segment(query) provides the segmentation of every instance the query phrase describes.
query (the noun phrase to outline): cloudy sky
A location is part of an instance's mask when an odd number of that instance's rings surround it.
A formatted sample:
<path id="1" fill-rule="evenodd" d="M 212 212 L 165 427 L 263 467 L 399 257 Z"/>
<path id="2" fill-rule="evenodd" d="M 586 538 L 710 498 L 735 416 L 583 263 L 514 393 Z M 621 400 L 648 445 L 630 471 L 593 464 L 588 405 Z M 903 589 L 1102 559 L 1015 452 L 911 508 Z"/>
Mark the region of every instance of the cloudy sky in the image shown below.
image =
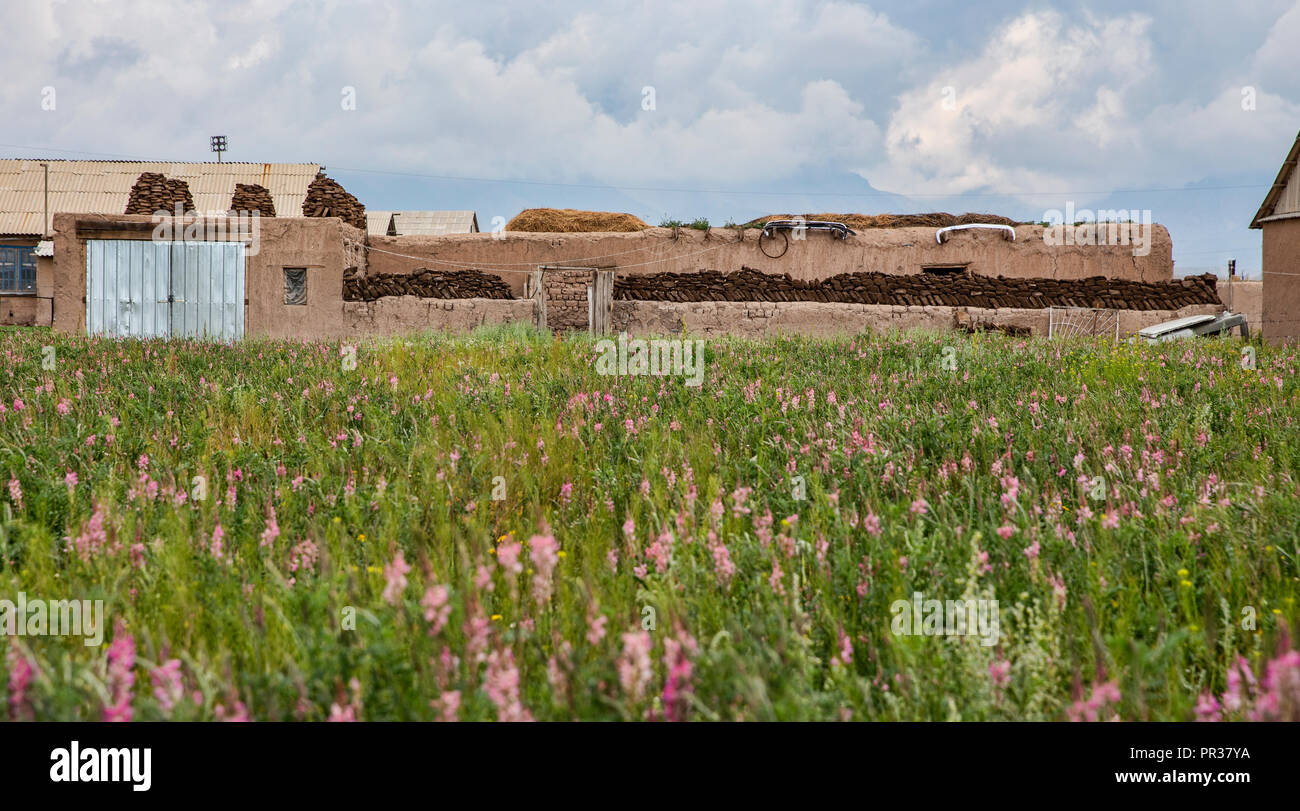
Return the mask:
<path id="1" fill-rule="evenodd" d="M 319 162 L 370 208 L 474 208 L 484 229 L 530 205 L 630 210 L 653 224 L 668 218 L 742 222 L 764 213 L 977 211 L 1037 220 L 1052 208 L 1147 209 L 1172 231 L 1179 273 L 1221 268 L 1229 257 L 1258 278 L 1260 242 L 1247 226 L 1300 127 L 1300 3 L 1295 0 L 1113 2 L 1106 0 L 848 2 L 843 0 L 540 3 L 530 0 L 477 3 L 112 0 L 4 0 L 0 28 L 9 34 L 0 55 L 0 155 L 204 160 L 212 133 L 229 136 L 231 160 Z"/>

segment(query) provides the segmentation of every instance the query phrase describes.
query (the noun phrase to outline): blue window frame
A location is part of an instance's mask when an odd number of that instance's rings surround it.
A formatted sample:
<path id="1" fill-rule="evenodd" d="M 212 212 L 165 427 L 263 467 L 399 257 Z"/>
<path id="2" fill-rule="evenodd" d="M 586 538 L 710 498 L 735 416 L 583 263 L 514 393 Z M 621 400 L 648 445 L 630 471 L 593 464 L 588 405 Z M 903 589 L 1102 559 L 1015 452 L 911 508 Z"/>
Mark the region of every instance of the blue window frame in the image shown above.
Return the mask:
<path id="1" fill-rule="evenodd" d="M 35 248 L 28 246 L 0 246 L 0 294 L 32 295 L 36 293 L 36 263 Z"/>

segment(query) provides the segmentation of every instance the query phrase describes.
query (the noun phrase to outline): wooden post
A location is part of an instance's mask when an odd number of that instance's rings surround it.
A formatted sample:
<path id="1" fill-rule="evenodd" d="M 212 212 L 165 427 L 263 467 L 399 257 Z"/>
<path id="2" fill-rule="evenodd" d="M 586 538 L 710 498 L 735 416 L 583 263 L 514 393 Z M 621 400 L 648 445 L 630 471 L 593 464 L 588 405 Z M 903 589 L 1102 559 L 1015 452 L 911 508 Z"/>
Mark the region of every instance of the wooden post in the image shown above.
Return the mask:
<path id="1" fill-rule="evenodd" d="M 601 336 L 609 334 L 611 327 L 612 313 L 614 270 L 595 269 L 592 283 L 588 288 L 589 318 L 589 328 L 592 335 Z"/>
<path id="2" fill-rule="evenodd" d="M 548 330 L 547 322 L 546 301 L 544 287 L 544 269 L 540 266 L 531 274 L 530 283 L 531 292 L 536 302 L 536 324 L 539 330 Z"/>

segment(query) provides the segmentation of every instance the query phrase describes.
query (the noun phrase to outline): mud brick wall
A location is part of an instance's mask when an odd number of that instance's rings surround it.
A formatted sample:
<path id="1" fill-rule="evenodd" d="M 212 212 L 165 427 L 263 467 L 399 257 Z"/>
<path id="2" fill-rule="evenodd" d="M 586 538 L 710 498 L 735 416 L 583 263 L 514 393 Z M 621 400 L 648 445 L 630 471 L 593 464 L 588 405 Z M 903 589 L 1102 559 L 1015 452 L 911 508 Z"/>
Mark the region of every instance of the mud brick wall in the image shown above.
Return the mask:
<path id="1" fill-rule="evenodd" d="M 510 287 L 498 278 L 475 270 L 438 270 L 423 268 L 409 274 L 379 274 L 361 275 L 350 268 L 344 271 L 344 301 L 370 301 L 391 296 L 411 296 L 436 299 L 468 299 L 472 298 L 509 299 L 514 298 Z"/>
<path id="2" fill-rule="evenodd" d="M 711 270 L 694 273 L 666 273 L 619 277 L 615 279 L 614 300 L 689 302 L 703 301 L 848 303 L 882 305 L 1041 309 L 1053 306 L 1095 307 L 1122 310 L 1175 310 L 1187 306 L 1220 304 L 1214 275 L 1209 274 L 1166 282 L 1142 282 L 1095 277 L 1079 279 L 1017 278 L 989 277 L 970 274 L 920 274 L 899 275 L 874 272 L 845 273 L 819 280 L 795 280 L 787 274 L 766 274 L 747 267 L 736 273 L 724 274 Z"/>
<path id="3" fill-rule="evenodd" d="M 552 330 L 565 330 L 588 329 L 588 313 L 587 288 L 593 279 L 593 270 L 546 270 L 543 275 L 542 287 L 546 303 L 547 326 Z"/>
<path id="4" fill-rule="evenodd" d="M 464 332 L 483 326 L 515 323 L 534 324 L 536 302 L 531 300 L 440 300 L 409 297 L 385 297 L 372 302 L 343 302 L 342 325 L 347 334 L 356 336 L 408 334 L 427 331 Z"/>
<path id="5" fill-rule="evenodd" d="M 364 277 L 368 274 L 369 268 L 366 234 L 363 230 L 354 228 L 345 224 L 343 228 L 343 247 L 345 275 L 350 273 Z"/>

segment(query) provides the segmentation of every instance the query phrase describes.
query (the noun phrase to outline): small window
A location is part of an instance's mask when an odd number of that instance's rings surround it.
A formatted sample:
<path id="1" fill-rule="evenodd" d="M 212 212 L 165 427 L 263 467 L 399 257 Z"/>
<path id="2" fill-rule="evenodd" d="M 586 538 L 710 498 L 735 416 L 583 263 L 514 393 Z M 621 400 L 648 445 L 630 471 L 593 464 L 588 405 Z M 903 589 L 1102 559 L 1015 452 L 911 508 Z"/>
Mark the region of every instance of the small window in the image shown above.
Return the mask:
<path id="1" fill-rule="evenodd" d="M 967 268 L 964 266 L 938 266 L 936 267 L 923 267 L 921 271 L 925 274 L 939 276 L 958 276 L 966 274 Z"/>
<path id="2" fill-rule="evenodd" d="M 30 295 L 35 293 L 36 283 L 36 263 L 35 248 L 30 246 L 0 246 L 0 294 Z"/>
<path id="3" fill-rule="evenodd" d="M 285 295 L 284 296 L 284 305 L 305 305 L 307 301 L 307 272 L 306 268 L 284 268 Z"/>

